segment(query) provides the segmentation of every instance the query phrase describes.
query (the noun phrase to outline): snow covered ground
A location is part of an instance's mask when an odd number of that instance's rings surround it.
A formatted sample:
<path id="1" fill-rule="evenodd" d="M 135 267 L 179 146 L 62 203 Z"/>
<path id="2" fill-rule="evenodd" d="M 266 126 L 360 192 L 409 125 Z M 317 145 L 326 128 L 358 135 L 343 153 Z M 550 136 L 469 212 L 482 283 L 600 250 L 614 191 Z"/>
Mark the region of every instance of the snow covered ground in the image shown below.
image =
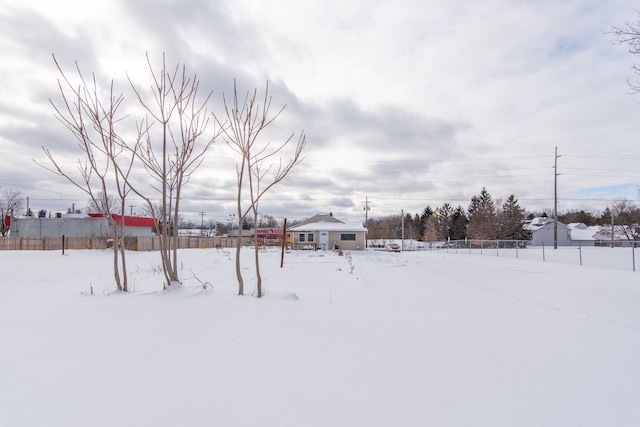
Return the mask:
<path id="1" fill-rule="evenodd" d="M 347 258 L 333 253 L 287 252 L 282 270 L 279 251 L 264 252 L 261 260 L 266 297 L 237 296 L 232 250 L 181 250 L 180 255 L 182 288 L 163 292 L 158 254 L 129 252 L 131 294 L 113 292 L 109 251 L 0 252 L 0 265 L 4 275 L 0 289 L 0 426 L 560 426 L 640 426 L 640 273 L 626 269 L 594 267 L 532 259 L 445 252 L 352 252 L 353 273 Z M 243 249 L 248 295 L 254 287 L 250 250 Z M 629 252 L 610 249 L 594 257 L 629 257 Z"/>

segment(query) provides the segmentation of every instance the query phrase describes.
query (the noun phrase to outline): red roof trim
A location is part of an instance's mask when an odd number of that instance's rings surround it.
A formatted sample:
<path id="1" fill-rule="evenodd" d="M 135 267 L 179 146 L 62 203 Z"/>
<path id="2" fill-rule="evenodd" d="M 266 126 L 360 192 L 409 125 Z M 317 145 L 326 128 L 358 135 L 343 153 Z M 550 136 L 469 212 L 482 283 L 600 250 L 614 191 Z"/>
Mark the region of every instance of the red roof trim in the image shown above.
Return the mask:
<path id="1" fill-rule="evenodd" d="M 124 223 L 125 227 L 147 227 L 151 228 L 155 227 L 155 221 L 153 218 L 132 216 L 124 216 Z M 122 216 L 115 214 L 111 214 L 112 217 L 116 224 L 120 224 Z M 101 218 L 105 216 L 99 213 L 90 213 L 89 216 L 96 218 Z"/>

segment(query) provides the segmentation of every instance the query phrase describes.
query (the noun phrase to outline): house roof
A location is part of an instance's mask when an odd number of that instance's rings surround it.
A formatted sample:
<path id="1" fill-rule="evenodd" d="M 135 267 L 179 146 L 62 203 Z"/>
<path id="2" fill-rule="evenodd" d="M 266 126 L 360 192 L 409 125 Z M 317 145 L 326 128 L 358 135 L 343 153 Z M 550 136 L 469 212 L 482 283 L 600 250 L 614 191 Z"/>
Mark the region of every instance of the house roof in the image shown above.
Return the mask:
<path id="1" fill-rule="evenodd" d="M 576 228 L 571 228 L 570 233 L 570 237 L 572 241 L 591 241 L 596 240 L 595 235 L 600 232 L 600 227 L 587 227 L 586 229 Z"/>
<path id="2" fill-rule="evenodd" d="M 574 229 L 586 229 L 588 228 L 586 224 L 579 222 L 581 223 L 569 223 L 568 226 L 569 228 Z"/>
<path id="3" fill-rule="evenodd" d="M 538 217 L 524 223 L 524 228 L 527 230 L 534 231 L 534 232 L 540 229 L 545 228 L 549 228 L 553 226 L 554 222 L 554 218 L 542 217 Z M 558 222 L 558 228 L 566 229 L 570 228 L 567 225 L 559 221 Z"/>
<path id="4" fill-rule="evenodd" d="M 131 216 L 124 216 L 124 225 L 127 227 L 148 227 L 152 228 L 156 226 L 154 218 Z M 111 214 L 111 216 L 115 222 L 119 225 L 121 220 L 122 216 L 115 214 Z M 89 216 L 96 218 L 104 218 L 104 215 L 99 213 L 90 213 Z"/>
<path id="5" fill-rule="evenodd" d="M 360 231 L 364 231 L 368 230 L 361 224 L 363 223 L 355 222 L 348 223 L 338 222 L 317 221 L 309 223 L 299 224 L 288 229 L 290 231 Z"/>
<path id="6" fill-rule="evenodd" d="M 321 222 L 342 223 L 343 222 L 334 217 L 332 213 L 328 213 L 330 214 L 318 214 L 305 220 L 304 220 L 294 226 L 296 227 L 308 224 L 319 222 Z"/>

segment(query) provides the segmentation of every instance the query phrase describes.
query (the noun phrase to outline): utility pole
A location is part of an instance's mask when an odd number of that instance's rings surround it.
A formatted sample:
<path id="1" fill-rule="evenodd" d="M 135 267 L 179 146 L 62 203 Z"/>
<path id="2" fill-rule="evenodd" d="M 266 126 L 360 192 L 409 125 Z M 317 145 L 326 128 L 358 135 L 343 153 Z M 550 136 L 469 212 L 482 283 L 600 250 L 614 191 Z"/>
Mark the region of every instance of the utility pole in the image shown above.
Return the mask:
<path id="1" fill-rule="evenodd" d="M 610 210 L 611 214 L 611 247 L 613 248 L 615 236 L 614 238 L 614 228 L 615 230 L 614 223 L 614 212 L 613 205 Z"/>
<path id="2" fill-rule="evenodd" d="M 368 227 L 368 211 L 370 210 L 370 206 L 369 205 L 373 202 L 368 201 L 368 196 L 367 198 L 366 196 L 365 201 L 361 202 L 364 204 L 365 218 L 365 227 Z"/>
<path id="3" fill-rule="evenodd" d="M 558 175 L 557 163 L 560 156 L 558 155 L 557 146 L 555 147 L 554 166 L 554 249 L 557 249 L 558 243 L 558 215 L 557 206 L 558 202 L 557 195 L 557 179 Z"/>
<path id="4" fill-rule="evenodd" d="M 366 235 L 368 230 L 368 212 L 370 209 L 369 205 L 373 202 L 368 201 L 368 195 L 363 203 L 364 204 L 365 218 L 365 228 L 367 228 L 367 231 L 365 231 L 365 248 L 369 247 L 368 246 L 368 239 Z"/>
<path id="5" fill-rule="evenodd" d="M 133 216 L 133 208 L 137 206 L 133 205 L 130 205 L 130 215 Z"/>
<path id="6" fill-rule="evenodd" d="M 206 213 L 202 211 L 200 212 L 201 220 L 201 237 L 204 236 L 204 225 L 203 220 Z"/>
<path id="7" fill-rule="evenodd" d="M 401 244 L 401 251 L 404 251 L 404 241 L 405 229 L 404 212 L 402 208 L 401 213 L 402 218 L 401 221 Z"/>

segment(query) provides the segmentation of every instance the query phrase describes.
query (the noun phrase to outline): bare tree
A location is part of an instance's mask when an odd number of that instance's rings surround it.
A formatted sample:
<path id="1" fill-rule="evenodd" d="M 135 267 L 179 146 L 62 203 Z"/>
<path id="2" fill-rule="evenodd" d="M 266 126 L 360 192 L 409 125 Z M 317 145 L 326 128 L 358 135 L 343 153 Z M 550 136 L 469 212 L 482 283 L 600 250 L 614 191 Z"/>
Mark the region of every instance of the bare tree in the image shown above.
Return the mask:
<path id="1" fill-rule="evenodd" d="M 259 137 L 266 128 L 276 120 L 285 108 L 284 106 L 274 114 L 270 114 L 271 99 L 267 82 L 261 106 L 257 88 L 252 93 L 248 90 L 242 101 L 238 95 L 236 83 L 234 80 L 234 92 L 231 106 L 224 97 L 224 106 L 227 122 L 224 126 L 216 116 L 216 121 L 220 124 L 226 142 L 240 158 L 236 167 L 237 179 L 237 210 L 238 228 L 240 233 L 247 216 L 253 213 L 253 223 L 258 224 L 259 202 L 268 190 L 284 179 L 289 172 L 304 159 L 301 157 L 306 141 L 304 131 L 301 132 L 290 156 L 286 161 L 279 157 L 294 139 L 294 133 L 276 145 Z M 240 259 L 241 239 L 239 235 L 236 245 L 236 272 L 238 283 L 238 295 L 244 295 L 244 283 L 241 271 Z M 259 263 L 259 246 L 255 245 L 254 254 L 257 284 L 257 298 L 262 297 L 262 286 Z"/>
<path id="2" fill-rule="evenodd" d="M 612 237 L 616 234 L 625 236 L 629 240 L 640 240 L 640 209 L 631 200 L 624 198 L 619 198 L 612 202 L 611 209 L 612 219 L 611 217 Z"/>
<path id="3" fill-rule="evenodd" d="M 103 197 L 100 193 L 96 195 L 99 196 L 94 199 L 89 198 L 88 212 L 92 212 L 104 214 L 107 212 L 119 212 L 120 201 L 112 194 L 107 195 L 107 197 Z"/>
<path id="4" fill-rule="evenodd" d="M 147 54 L 147 62 L 152 79 L 151 96 L 145 97 L 143 91 L 128 78 L 136 96 L 148 115 L 138 126 L 138 139 L 140 143 L 132 149 L 153 180 L 152 187 L 159 199 L 151 198 L 139 185 L 132 185 L 134 192 L 145 201 L 152 216 L 156 219 L 157 229 L 162 235 L 160 246 L 160 253 L 167 286 L 179 282 L 178 269 L 178 244 L 177 223 L 183 186 L 188 183 L 192 175 L 201 164 L 207 151 L 215 141 L 220 132 L 214 128 L 212 133 L 206 135 L 209 123 L 209 118 L 206 106 L 212 95 L 211 91 L 202 99 L 198 99 L 199 79 L 187 75 L 185 66 L 176 65 L 175 69 L 169 71 L 166 66 L 164 53 L 159 71 L 155 71 Z"/>
<path id="5" fill-rule="evenodd" d="M 640 55 L 640 12 L 637 12 L 639 18 L 638 22 L 627 22 L 622 26 L 612 26 L 610 30 L 604 33 L 611 35 L 615 44 L 628 45 L 630 53 L 634 55 Z M 627 81 L 634 93 L 640 92 L 640 66 L 635 63 L 632 67 L 635 73 L 635 79 Z"/>
<path id="6" fill-rule="evenodd" d="M 20 211 L 23 207 L 23 200 L 21 192 L 7 189 L 5 189 L 2 194 L 2 198 L 0 200 L 0 235 L 5 236 L 9 229 L 9 225 L 6 220 L 6 216 L 12 216 L 16 211 Z"/>
<path id="7" fill-rule="evenodd" d="M 116 127 L 125 117 L 117 112 L 124 98 L 123 94 L 115 94 L 112 80 L 108 91 L 109 95 L 108 100 L 102 100 L 99 95 L 101 91 L 93 73 L 90 80 L 86 80 L 76 62 L 76 68 L 79 80 L 77 84 L 72 83 L 54 57 L 54 61 L 61 75 L 57 83 L 63 101 L 58 105 L 51 101 L 56 117 L 75 137 L 83 159 L 78 159 L 77 170 L 79 178 L 62 168 L 49 149 L 42 147 L 52 166 L 40 165 L 52 172 L 63 177 L 89 196 L 93 205 L 101 207 L 103 214 L 107 219 L 114 243 L 113 248 L 113 256 L 114 276 L 118 290 L 128 291 L 126 263 L 124 244 L 124 227 L 125 199 L 130 190 L 127 180 L 132 168 L 134 156 L 130 156 L 126 161 L 122 160 L 124 142 L 116 131 Z M 115 222 L 112 209 L 114 192 L 117 196 L 121 219 L 119 225 Z"/>

